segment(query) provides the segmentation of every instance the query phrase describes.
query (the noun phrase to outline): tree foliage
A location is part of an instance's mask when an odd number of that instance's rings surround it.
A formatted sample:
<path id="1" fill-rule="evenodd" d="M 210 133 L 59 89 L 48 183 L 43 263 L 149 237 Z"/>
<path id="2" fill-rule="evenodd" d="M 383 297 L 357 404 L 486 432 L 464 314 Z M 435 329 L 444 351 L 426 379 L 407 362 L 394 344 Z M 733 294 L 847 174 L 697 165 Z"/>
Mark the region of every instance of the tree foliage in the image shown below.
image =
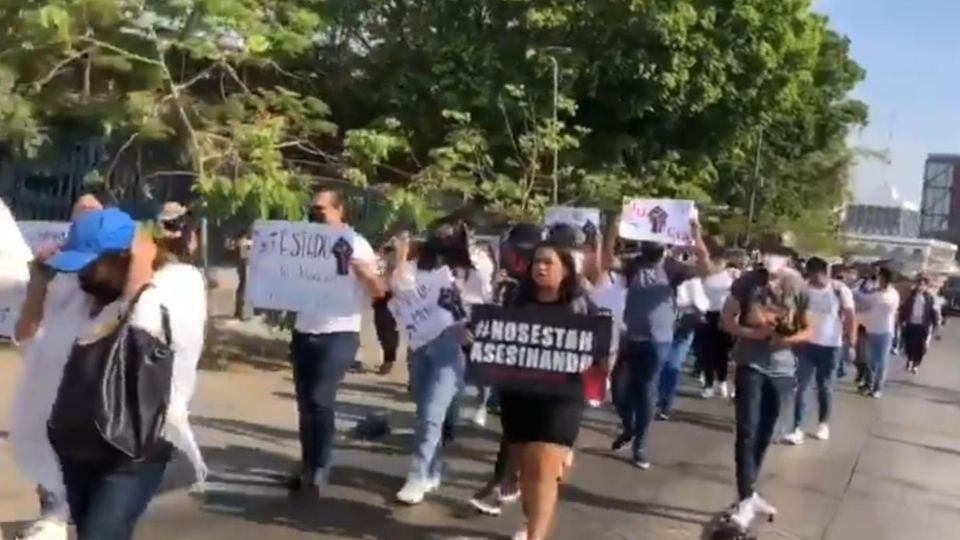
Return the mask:
<path id="1" fill-rule="evenodd" d="M 114 162 L 136 144 L 174 147 L 179 161 L 169 167 L 196 176 L 195 189 L 213 216 L 296 216 L 312 176 L 330 177 L 380 194 L 382 215 L 372 217 L 379 229 L 406 221 L 421 225 L 454 206 L 471 202 L 513 218 L 533 218 L 553 202 L 616 208 L 624 196 L 677 196 L 728 209 L 723 221 L 744 223 L 758 160 L 763 186 L 757 197 L 757 230 L 784 230 L 815 214 L 831 235 L 833 209 L 844 200 L 851 153 L 845 144 L 849 129 L 866 122 L 866 106 L 847 97 L 865 73 L 850 59 L 848 40 L 830 30 L 827 19 L 810 11 L 810 0 L 444 0 L 19 0 L 0 7 L 0 44 L 0 62 L 0 140 L 23 151 L 38 146 L 47 130 L 65 122 L 79 122 L 115 141 Z"/>

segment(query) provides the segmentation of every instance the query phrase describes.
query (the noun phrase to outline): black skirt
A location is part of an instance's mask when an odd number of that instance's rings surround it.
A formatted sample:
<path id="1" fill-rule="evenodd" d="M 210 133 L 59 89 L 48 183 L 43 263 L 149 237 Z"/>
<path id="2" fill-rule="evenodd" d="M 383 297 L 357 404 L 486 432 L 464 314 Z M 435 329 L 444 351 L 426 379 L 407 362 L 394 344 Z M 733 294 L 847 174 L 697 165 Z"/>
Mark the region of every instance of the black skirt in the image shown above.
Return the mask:
<path id="1" fill-rule="evenodd" d="M 578 399 L 515 391 L 502 391 L 500 395 L 501 419 L 505 438 L 512 443 L 520 443 L 539 442 L 556 444 L 573 448 L 576 441 L 585 405 L 582 398 Z"/>

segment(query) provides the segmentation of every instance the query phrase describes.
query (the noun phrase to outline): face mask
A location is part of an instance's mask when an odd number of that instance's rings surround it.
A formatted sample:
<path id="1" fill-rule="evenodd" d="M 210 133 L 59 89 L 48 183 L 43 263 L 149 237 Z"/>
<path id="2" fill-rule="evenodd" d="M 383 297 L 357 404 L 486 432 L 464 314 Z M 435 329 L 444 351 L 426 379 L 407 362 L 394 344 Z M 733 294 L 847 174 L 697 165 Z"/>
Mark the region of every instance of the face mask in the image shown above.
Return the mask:
<path id="1" fill-rule="evenodd" d="M 763 257 L 763 265 L 769 274 L 777 274 L 787 267 L 788 260 L 785 256 L 771 255 Z"/>
<path id="2" fill-rule="evenodd" d="M 311 212 L 308 217 L 309 222 L 314 223 L 321 223 L 319 224 L 325 223 L 325 216 L 321 215 L 313 214 L 315 213 Z"/>

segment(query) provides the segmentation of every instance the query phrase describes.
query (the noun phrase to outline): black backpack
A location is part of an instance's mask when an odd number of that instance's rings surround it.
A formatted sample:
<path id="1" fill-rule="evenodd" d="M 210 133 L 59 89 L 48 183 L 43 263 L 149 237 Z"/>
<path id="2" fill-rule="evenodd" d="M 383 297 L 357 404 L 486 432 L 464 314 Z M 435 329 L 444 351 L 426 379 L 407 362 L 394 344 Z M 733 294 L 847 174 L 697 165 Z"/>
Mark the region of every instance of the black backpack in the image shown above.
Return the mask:
<path id="1" fill-rule="evenodd" d="M 130 317 L 146 286 L 132 300 L 118 324 L 110 333 L 90 343 L 75 343 L 71 350 L 48 424 L 48 434 L 55 451 L 63 458 L 83 462 L 100 462 L 122 459 L 140 460 L 150 455 L 164 444 L 162 436 L 172 383 L 174 357 L 168 310 L 160 306 L 164 338 L 159 339 L 145 330 L 130 325 Z"/>

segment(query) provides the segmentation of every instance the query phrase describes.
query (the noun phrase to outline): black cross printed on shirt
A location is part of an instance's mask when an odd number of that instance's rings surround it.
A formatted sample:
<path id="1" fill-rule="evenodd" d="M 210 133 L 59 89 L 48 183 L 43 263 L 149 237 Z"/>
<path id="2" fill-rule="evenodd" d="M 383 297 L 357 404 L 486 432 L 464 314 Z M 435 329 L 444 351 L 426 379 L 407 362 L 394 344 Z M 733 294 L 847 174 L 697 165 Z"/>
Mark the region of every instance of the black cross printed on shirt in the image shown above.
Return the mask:
<path id="1" fill-rule="evenodd" d="M 332 247 L 331 252 L 334 256 L 336 260 L 336 265 L 337 275 L 344 276 L 348 275 L 349 271 L 349 264 L 353 254 L 353 248 L 352 243 L 342 236 Z"/>

